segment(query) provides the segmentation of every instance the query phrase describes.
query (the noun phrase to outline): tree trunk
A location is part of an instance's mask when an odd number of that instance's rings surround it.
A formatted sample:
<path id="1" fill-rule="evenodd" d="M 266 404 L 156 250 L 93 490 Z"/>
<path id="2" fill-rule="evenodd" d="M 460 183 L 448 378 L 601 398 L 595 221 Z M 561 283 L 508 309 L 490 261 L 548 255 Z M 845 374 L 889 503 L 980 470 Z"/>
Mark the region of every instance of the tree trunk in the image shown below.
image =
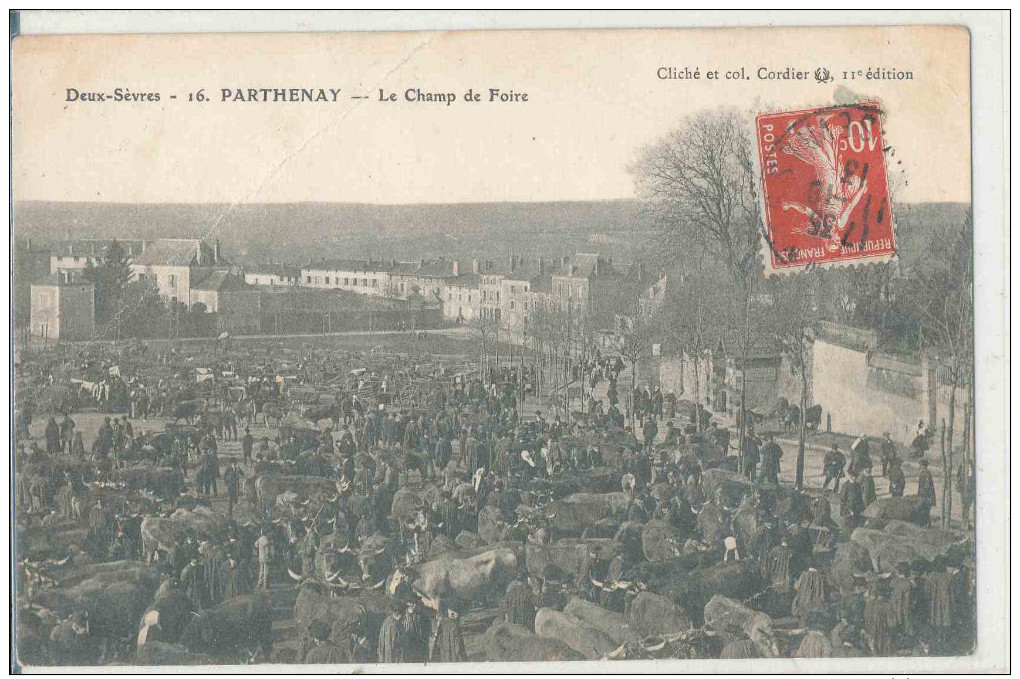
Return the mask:
<path id="1" fill-rule="evenodd" d="M 750 290 L 745 287 L 745 330 L 743 340 L 741 344 L 741 395 L 739 411 L 738 460 L 738 470 L 743 474 L 744 462 L 744 445 L 746 433 L 746 387 L 748 372 L 748 365 L 747 356 L 750 337 Z"/>
<path id="2" fill-rule="evenodd" d="M 636 388 L 636 359 L 632 359 L 631 362 L 632 380 L 630 392 L 630 415 L 632 432 L 637 436 L 636 427 L 636 417 L 634 397 L 634 392 Z"/>
<path id="3" fill-rule="evenodd" d="M 796 479 L 795 483 L 798 490 L 803 490 L 804 486 L 804 474 L 806 443 L 806 413 L 808 401 L 808 385 L 806 371 L 806 366 L 803 360 L 801 362 L 801 387 L 800 410 L 801 414 L 798 424 L 799 431 L 798 442 L 798 449 L 796 465 Z"/>
<path id="4" fill-rule="evenodd" d="M 946 423 L 944 417 L 941 421 L 940 438 L 940 449 L 942 461 L 943 473 L 943 479 L 942 500 L 940 509 L 941 527 L 947 529 L 946 520 L 946 481 L 948 462 L 947 462 L 946 439 Z"/>
<path id="5" fill-rule="evenodd" d="M 946 500 L 945 504 L 946 518 L 946 528 L 951 523 L 953 466 L 954 462 L 953 449 L 955 412 L 956 402 L 956 391 L 959 379 L 959 370 L 954 366 L 952 374 L 949 408 L 946 452 L 948 465 L 944 473 L 944 484 Z"/>
<path id="6" fill-rule="evenodd" d="M 693 358 L 694 368 L 694 375 L 695 383 L 694 387 L 695 395 L 696 427 L 696 432 L 701 434 L 702 428 L 701 417 L 697 407 L 700 403 L 700 392 L 699 369 L 699 356 L 695 353 Z"/>

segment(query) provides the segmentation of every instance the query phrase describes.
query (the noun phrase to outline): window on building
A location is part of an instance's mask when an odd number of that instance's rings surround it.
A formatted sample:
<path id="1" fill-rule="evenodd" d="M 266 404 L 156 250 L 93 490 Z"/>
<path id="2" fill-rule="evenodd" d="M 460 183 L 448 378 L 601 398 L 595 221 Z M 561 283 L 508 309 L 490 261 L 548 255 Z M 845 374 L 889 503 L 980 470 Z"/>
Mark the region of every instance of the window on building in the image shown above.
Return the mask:
<path id="1" fill-rule="evenodd" d="M 306 283 L 309 284 L 312 282 L 311 276 L 306 276 Z"/>
<path id="2" fill-rule="evenodd" d="M 366 287 L 368 286 L 368 282 L 367 279 L 363 279 L 365 278 L 361 279 L 361 285 L 362 287 Z"/>
<path id="3" fill-rule="evenodd" d="M 378 280 L 376 279 L 372 279 L 371 283 L 373 288 L 378 288 Z"/>
<path id="4" fill-rule="evenodd" d="M 500 291 L 496 291 L 496 302 L 499 303 L 500 301 Z"/>
<path id="5" fill-rule="evenodd" d="M 326 276 L 325 279 L 325 284 L 328 285 L 331 283 L 331 280 L 329 276 Z"/>
<path id="6" fill-rule="evenodd" d="M 168 276 L 168 282 L 170 287 L 176 287 L 176 276 L 172 274 Z"/>
<path id="7" fill-rule="evenodd" d="M 405 290 L 404 289 L 404 283 L 400 283 L 399 286 L 399 290 L 402 294 Z"/>
<path id="8" fill-rule="evenodd" d="M 510 308 L 511 310 L 515 310 L 515 303 L 514 301 L 510 301 Z"/>
<path id="9" fill-rule="evenodd" d="M 510 291 L 512 294 L 516 294 L 516 286 L 512 285 L 510 287 Z"/>

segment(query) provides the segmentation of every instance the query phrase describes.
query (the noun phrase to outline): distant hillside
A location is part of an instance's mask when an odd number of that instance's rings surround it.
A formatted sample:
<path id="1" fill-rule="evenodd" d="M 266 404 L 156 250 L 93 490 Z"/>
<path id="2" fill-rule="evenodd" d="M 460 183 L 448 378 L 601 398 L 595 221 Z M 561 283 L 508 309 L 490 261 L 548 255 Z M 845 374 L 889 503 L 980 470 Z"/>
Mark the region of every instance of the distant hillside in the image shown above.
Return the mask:
<path id="1" fill-rule="evenodd" d="M 319 203 L 230 205 L 224 204 L 140 204 L 25 202 L 14 205 L 14 233 L 19 240 L 29 237 L 40 243 L 85 236 L 115 238 L 203 237 L 220 239 L 225 256 L 240 263 L 282 262 L 301 263 L 319 257 L 363 257 L 411 259 L 444 255 L 464 259 L 481 258 L 498 259 L 513 254 L 553 256 L 575 252 L 598 252 L 624 262 L 642 259 L 654 249 L 653 228 L 636 200 L 573 202 L 389 205 Z M 969 206 L 958 203 L 926 203 L 894 205 L 900 250 L 908 258 L 924 248 L 934 225 L 961 223 Z"/>
<path id="2" fill-rule="evenodd" d="M 513 251 L 532 255 L 601 248 L 608 253 L 616 244 L 616 236 L 649 230 L 635 200 L 587 202 L 390 205 L 313 203 L 228 205 L 224 204 L 132 204 L 33 202 L 16 203 L 14 210 L 14 235 L 46 242 L 84 235 L 113 238 L 201 237 L 220 238 L 226 253 L 238 261 L 307 261 L 310 257 L 337 256 L 417 258 L 423 256 L 500 257 Z M 609 236 L 600 246 L 586 247 L 592 233 Z"/>

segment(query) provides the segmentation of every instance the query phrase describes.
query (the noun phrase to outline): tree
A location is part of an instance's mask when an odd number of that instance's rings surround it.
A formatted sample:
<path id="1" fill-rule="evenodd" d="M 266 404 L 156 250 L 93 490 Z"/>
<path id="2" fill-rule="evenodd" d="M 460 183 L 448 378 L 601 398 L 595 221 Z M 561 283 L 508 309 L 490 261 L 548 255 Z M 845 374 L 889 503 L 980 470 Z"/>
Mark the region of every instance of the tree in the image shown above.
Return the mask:
<path id="1" fill-rule="evenodd" d="M 809 378 L 812 345 L 818 318 L 817 289 L 819 279 L 815 272 L 805 272 L 798 275 L 785 277 L 774 276 L 769 281 L 770 298 L 772 302 L 772 312 L 768 315 L 773 325 L 772 332 L 791 367 L 799 378 L 801 387 L 799 403 L 800 415 L 799 421 L 795 484 L 798 489 L 803 489 L 806 443 L 806 413 L 808 408 Z"/>
<path id="2" fill-rule="evenodd" d="M 688 116 L 663 139 L 645 150 L 632 169 L 639 195 L 645 201 L 660 231 L 663 248 L 679 257 L 707 257 L 722 267 L 740 293 L 741 302 L 736 312 L 741 318 L 741 364 L 746 368 L 752 329 L 752 315 L 762 270 L 759 262 L 762 228 L 759 203 L 756 193 L 754 153 L 748 118 L 735 110 L 723 108 Z M 742 386 L 739 422 L 740 451 L 742 456 L 745 429 L 746 386 Z"/>
<path id="3" fill-rule="evenodd" d="M 942 510 L 943 526 L 948 525 L 952 508 L 953 446 L 957 388 L 973 383 L 974 340 L 973 267 L 973 216 L 968 213 L 962 226 L 934 224 L 926 255 L 912 270 L 907 295 L 919 321 L 919 341 L 922 348 L 937 365 L 936 380 L 949 388 L 948 423 L 942 452 L 943 472 L 943 495 Z"/>
<path id="4" fill-rule="evenodd" d="M 98 266 L 93 265 L 91 259 L 87 259 L 83 275 L 85 279 L 93 284 L 95 295 L 95 305 L 97 320 L 102 323 L 124 316 L 123 309 L 125 288 L 132 279 L 132 274 L 126 253 L 117 240 L 113 240 L 106 248 L 103 259 Z M 116 331 L 121 331 L 123 327 L 117 326 Z"/>
<path id="5" fill-rule="evenodd" d="M 633 395 L 636 388 L 636 380 L 637 364 L 641 357 L 649 354 L 653 343 L 659 336 L 658 317 L 637 317 L 631 318 L 620 318 L 619 337 L 619 353 L 630 364 L 631 372 L 631 387 L 629 395 L 631 426 L 635 427 L 635 412 L 633 400 Z"/>

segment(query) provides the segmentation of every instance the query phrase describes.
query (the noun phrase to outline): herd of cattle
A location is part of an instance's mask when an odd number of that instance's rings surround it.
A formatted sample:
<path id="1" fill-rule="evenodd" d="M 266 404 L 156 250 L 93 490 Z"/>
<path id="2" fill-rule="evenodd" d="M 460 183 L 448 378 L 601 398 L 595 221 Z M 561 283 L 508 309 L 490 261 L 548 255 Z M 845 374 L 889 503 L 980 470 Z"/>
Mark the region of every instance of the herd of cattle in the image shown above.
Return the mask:
<path id="1" fill-rule="evenodd" d="M 19 663 L 31 665 L 109 662 L 158 665 L 301 661 L 300 652 L 280 639 L 281 619 L 304 648 L 312 622 L 326 620 L 338 646 L 355 620 L 375 661 L 379 636 L 397 592 L 409 590 L 426 609 L 441 600 L 461 602 L 459 624 L 468 659 L 480 661 L 553 661 L 650 658 L 717 658 L 744 644 L 743 657 L 791 657 L 815 626 L 789 610 L 770 616 L 770 577 L 759 548 L 765 534 L 782 535 L 800 558 L 791 579 L 812 568 L 824 574 L 825 634 L 845 617 L 846 602 L 859 600 L 899 564 L 966 564 L 974 546 L 967 534 L 915 525 L 918 498 L 879 498 L 866 509 L 864 525 L 844 526 L 835 495 L 802 493 L 790 487 L 753 484 L 737 472 L 733 453 L 692 431 L 680 446 L 656 445 L 657 457 L 681 468 L 694 462 L 696 475 L 659 474 L 647 488 L 635 488 L 618 432 L 600 432 L 596 440 L 603 448 L 600 466 L 532 478 L 515 488 L 519 499 L 510 510 L 493 502 L 477 509 L 477 529 L 432 537 L 422 553 L 414 535 L 424 512 L 449 490 L 436 481 L 411 483 L 408 475 L 383 511 L 385 524 L 374 534 L 349 547 L 349 532 L 319 520 L 339 495 L 337 478 L 270 466 L 244 480 L 242 497 L 231 516 L 190 488 L 182 473 L 143 458 L 100 475 L 91 462 L 58 454 L 18 461 L 19 477 L 52 480 L 52 511 L 17 513 L 17 646 Z M 161 593 L 161 556 L 192 536 L 218 544 L 233 535 L 250 544 L 258 537 L 257 525 L 265 526 L 283 558 L 272 587 L 234 596 L 200 611 L 182 590 Z M 534 590 L 534 614 L 525 625 L 508 614 L 504 596 L 516 581 Z M 694 482 L 703 501 L 691 506 L 693 523 L 679 525 L 667 507 Z M 100 523 L 124 544 L 119 560 L 89 548 Z M 175 419 L 198 420 L 207 410 L 184 401 L 166 413 L 168 433 Z M 314 421 L 343 415 L 331 405 L 297 403 L 294 409 Z M 72 655 L 54 650 L 55 629 L 78 630 L 79 646 Z M 298 548 L 312 524 L 319 533 L 313 561 L 302 563 Z M 73 477 L 82 481 L 76 492 L 61 480 Z M 283 413 L 261 424 L 280 427 Z M 857 648 L 869 652 L 864 637 Z"/>

